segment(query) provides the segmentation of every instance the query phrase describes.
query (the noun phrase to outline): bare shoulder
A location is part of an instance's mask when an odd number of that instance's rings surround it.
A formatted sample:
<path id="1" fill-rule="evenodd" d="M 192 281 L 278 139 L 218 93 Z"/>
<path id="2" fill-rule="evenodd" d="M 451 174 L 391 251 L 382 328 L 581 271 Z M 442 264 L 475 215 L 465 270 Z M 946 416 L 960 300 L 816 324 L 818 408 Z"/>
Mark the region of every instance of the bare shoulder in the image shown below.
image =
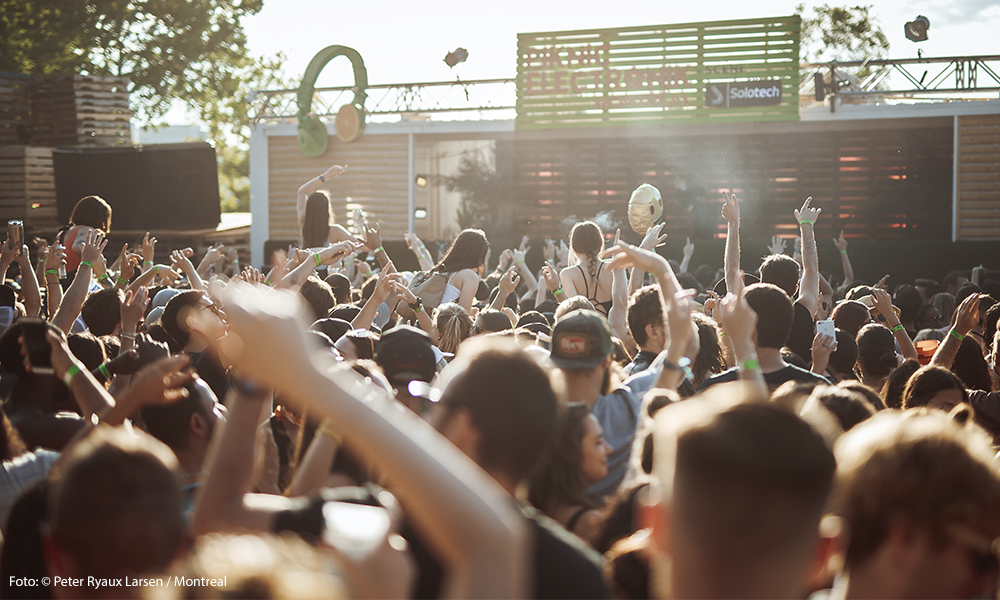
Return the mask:
<path id="1" fill-rule="evenodd" d="M 590 509 L 582 514 L 575 525 L 573 532 L 575 534 L 592 545 L 595 543 L 601 532 L 602 527 L 604 523 L 604 518 L 600 511 L 596 509 Z"/>
<path id="2" fill-rule="evenodd" d="M 355 241 L 355 237 L 348 232 L 344 227 L 338 224 L 330 225 L 329 235 L 328 238 L 330 242 L 335 243 L 349 240 Z"/>
<path id="3" fill-rule="evenodd" d="M 451 283 L 456 287 L 461 289 L 466 285 L 478 286 L 480 278 L 476 272 L 470 269 L 464 269 L 454 274 L 454 275 L 451 279 Z"/>

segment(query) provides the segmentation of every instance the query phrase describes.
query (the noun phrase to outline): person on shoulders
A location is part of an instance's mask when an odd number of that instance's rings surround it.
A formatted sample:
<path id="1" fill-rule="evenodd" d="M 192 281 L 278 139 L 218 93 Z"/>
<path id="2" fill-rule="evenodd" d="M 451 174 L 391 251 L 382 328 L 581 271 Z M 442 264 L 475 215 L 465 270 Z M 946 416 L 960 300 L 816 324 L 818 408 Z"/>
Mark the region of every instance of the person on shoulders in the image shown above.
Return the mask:
<path id="1" fill-rule="evenodd" d="M 320 189 L 327 181 L 343 173 L 347 167 L 333 165 L 322 174 L 308 181 L 298 189 L 296 205 L 298 221 L 303 248 L 322 248 L 330 243 L 334 244 L 345 241 L 360 243 L 365 242 L 354 237 L 342 226 L 336 223 L 329 193 Z"/>

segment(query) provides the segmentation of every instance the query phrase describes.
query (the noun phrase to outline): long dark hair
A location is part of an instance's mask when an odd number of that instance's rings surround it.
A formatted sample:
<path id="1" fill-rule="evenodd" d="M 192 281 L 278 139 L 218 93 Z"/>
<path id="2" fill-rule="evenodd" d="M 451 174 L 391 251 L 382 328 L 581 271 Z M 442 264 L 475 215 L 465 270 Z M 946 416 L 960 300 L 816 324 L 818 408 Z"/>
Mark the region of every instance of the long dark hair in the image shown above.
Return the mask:
<path id="1" fill-rule="evenodd" d="M 454 273 L 467 268 L 478 272 L 484 264 L 489 248 L 489 243 L 485 233 L 478 229 L 465 229 L 455 239 L 438 265 L 432 271 L 442 273 Z"/>
<path id="2" fill-rule="evenodd" d="M 584 221 L 575 224 L 570 233 L 570 244 L 573 251 L 581 260 L 586 259 L 588 273 L 597 285 L 597 275 L 599 254 L 604 250 L 604 241 L 603 232 L 597 224 L 591 221 Z"/>
<path id="3" fill-rule="evenodd" d="M 330 226 L 333 221 L 329 196 L 323 192 L 318 191 L 309 195 L 306 202 L 304 220 L 302 231 L 303 246 L 308 248 L 324 247 L 329 239 Z"/>
<path id="4" fill-rule="evenodd" d="M 566 405 L 560 416 L 547 454 L 529 481 L 528 500 L 537 508 L 543 511 L 557 502 L 591 507 L 595 506 L 585 493 L 586 484 L 582 469 L 582 444 L 586 429 L 586 421 L 592 412 L 586 403 L 572 403 Z"/>
<path id="5" fill-rule="evenodd" d="M 85 225 L 102 231 L 106 233 L 110 231 L 112 216 L 112 209 L 106 201 L 98 196 L 87 196 L 78 201 L 73 210 L 70 217 L 70 225 Z"/>

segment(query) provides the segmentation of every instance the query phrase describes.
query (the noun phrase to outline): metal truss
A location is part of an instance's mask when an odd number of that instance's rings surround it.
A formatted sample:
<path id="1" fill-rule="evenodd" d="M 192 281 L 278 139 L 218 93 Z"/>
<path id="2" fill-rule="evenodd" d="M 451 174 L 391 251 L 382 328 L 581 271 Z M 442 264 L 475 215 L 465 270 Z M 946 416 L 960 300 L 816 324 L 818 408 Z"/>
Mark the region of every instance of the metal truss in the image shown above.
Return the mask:
<path id="1" fill-rule="evenodd" d="M 910 96 L 930 94 L 963 94 L 1000 91 L 1000 55 L 902 59 L 887 59 L 860 61 L 802 64 L 802 70 L 810 75 L 802 82 L 800 89 L 809 85 L 814 74 L 818 72 L 828 74 L 826 86 L 830 95 L 855 96 L 877 94 L 883 96 Z M 859 71 L 867 71 L 867 75 L 862 81 L 854 74 Z M 892 89 L 882 89 L 888 86 Z"/>
<path id="2" fill-rule="evenodd" d="M 516 84 L 514 78 L 463 81 L 370 85 L 365 89 L 368 95 L 365 108 L 369 115 L 401 115 L 411 113 L 481 113 L 485 111 L 514 110 L 516 101 Z M 248 99 L 253 122 L 294 118 L 297 113 L 297 90 L 256 91 Z M 353 99 L 353 86 L 328 88 L 316 88 L 312 104 L 312 113 L 318 116 L 333 116 L 339 107 Z"/>

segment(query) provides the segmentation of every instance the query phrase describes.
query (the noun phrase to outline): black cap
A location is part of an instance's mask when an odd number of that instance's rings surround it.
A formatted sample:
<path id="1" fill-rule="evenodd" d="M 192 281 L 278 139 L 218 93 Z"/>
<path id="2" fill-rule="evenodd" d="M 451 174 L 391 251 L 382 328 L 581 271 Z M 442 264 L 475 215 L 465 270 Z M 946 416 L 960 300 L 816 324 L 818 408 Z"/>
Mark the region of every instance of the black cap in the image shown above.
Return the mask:
<path id="1" fill-rule="evenodd" d="M 581 309 L 569 313 L 557 322 L 553 330 L 551 346 L 551 358 L 557 367 L 567 370 L 581 370 L 595 367 L 607 359 L 612 350 L 611 332 L 606 319 L 596 311 Z"/>
<path id="2" fill-rule="evenodd" d="M 386 332 L 377 345 L 375 360 L 382 369 L 387 379 L 395 386 L 414 380 L 429 382 L 435 377 L 437 363 L 429 336 L 423 331 L 408 325 L 399 325 Z"/>

